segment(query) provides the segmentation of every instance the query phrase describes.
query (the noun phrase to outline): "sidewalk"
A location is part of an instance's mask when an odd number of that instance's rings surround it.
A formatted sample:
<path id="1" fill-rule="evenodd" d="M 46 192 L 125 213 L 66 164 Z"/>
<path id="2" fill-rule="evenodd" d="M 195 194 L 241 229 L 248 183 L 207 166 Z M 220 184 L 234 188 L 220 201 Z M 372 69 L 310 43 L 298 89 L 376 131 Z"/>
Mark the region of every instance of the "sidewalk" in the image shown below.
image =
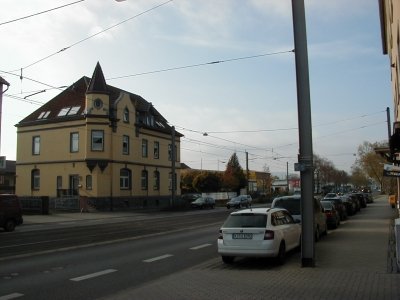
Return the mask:
<path id="1" fill-rule="evenodd" d="M 400 274 L 394 273 L 389 264 L 392 248 L 389 241 L 393 232 L 391 228 L 392 220 L 397 213 L 388 204 L 386 196 L 376 197 L 375 202 L 347 221 L 342 223 L 338 229 L 330 231 L 327 237 L 316 244 L 316 268 L 301 268 L 299 255 L 295 253 L 289 257 L 287 263 L 282 266 L 276 266 L 263 260 L 239 261 L 231 266 L 224 265 L 219 257 L 212 259 L 185 271 L 165 277 L 140 287 L 129 289 L 103 299 L 123 300 L 130 299 L 282 299 L 400 299 Z"/>

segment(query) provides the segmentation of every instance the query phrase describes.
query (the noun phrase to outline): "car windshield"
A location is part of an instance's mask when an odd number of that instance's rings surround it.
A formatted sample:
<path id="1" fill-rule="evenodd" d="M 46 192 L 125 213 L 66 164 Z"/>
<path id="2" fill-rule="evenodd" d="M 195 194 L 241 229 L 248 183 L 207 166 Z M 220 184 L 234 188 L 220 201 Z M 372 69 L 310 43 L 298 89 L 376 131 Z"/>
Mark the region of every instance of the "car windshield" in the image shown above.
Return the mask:
<path id="1" fill-rule="evenodd" d="M 274 207 L 277 207 L 286 209 L 290 214 L 295 215 L 300 215 L 300 198 L 294 198 L 292 199 L 288 198 L 285 198 L 281 199 L 275 201 Z"/>
<path id="2" fill-rule="evenodd" d="M 197 198 L 194 202 L 195 203 L 199 203 L 204 202 L 204 198 L 200 197 L 201 198 Z"/>
<path id="3" fill-rule="evenodd" d="M 251 227 L 258 228 L 264 228 L 266 227 L 267 219 L 267 215 L 263 214 L 255 214 L 251 213 L 249 214 L 236 214 L 230 215 L 223 225 L 222 227 L 227 228 L 242 228 L 246 227 L 247 228 Z"/>
<path id="4" fill-rule="evenodd" d="M 324 209 L 328 209 L 331 210 L 332 208 L 332 203 L 329 201 L 321 201 L 321 205 L 322 205 Z"/>

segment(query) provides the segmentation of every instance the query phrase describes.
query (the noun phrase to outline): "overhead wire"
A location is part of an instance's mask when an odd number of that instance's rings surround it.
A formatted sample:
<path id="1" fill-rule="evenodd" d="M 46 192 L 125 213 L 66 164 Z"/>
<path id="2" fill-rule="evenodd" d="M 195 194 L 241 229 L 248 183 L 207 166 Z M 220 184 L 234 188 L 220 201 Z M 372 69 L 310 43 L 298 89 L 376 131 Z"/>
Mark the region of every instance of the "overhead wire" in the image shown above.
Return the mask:
<path id="1" fill-rule="evenodd" d="M 23 67 L 12 71 L 10 72 L 20 71 L 24 70 L 30 67 L 50 58 L 75 46 L 84 42 L 96 36 L 116 27 L 131 20 L 140 16 L 156 9 L 173 1 L 174 0 L 168 0 L 151 8 L 144 11 L 129 18 L 110 26 L 100 31 L 80 40 L 55 52 L 46 56 Z"/>
<path id="2" fill-rule="evenodd" d="M 62 8 L 76 4 L 80 2 L 86 1 L 84 0 L 80 0 L 78 1 L 77 1 L 60 6 L 50 9 L 36 13 L 22 17 L 7 21 L 3 22 L 0 23 L 0 26 L 7 24 L 25 19 L 42 14 L 46 13 Z"/>
<path id="3" fill-rule="evenodd" d="M 164 72 L 184 69 L 204 66 L 218 64 L 235 61 L 242 60 L 257 58 L 267 56 L 282 54 L 293 52 L 295 51 L 293 50 L 289 50 L 285 51 L 275 52 L 248 56 L 227 59 L 208 62 L 188 65 L 184 66 L 174 67 L 163 69 L 152 71 L 138 73 L 113 77 L 107 78 L 107 80 L 113 80 L 126 78 L 131 77 L 146 75 Z"/>

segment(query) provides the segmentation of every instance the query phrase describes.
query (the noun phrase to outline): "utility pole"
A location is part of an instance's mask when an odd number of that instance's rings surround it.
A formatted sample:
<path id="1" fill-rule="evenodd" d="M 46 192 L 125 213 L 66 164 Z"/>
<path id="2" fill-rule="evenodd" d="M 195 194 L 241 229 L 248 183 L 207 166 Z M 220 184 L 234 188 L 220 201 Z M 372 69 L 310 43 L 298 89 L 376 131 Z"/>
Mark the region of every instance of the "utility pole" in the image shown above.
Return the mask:
<path id="1" fill-rule="evenodd" d="M 301 255 L 302 267 L 315 267 L 314 224 L 313 191 L 313 160 L 312 137 L 310 94 L 308 62 L 306 27 L 304 0 L 292 0 L 293 23 L 295 51 L 298 110 L 299 138 L 299 151 L 298 164 L 296 170 L 300 171 L 301 183 L 301 203 L 302 225 L 302 232 Z"/>
<path id="2" fill-rule="evenodd" d="M 246 156 L 246 182 L 247 180 L 246 185 L 246 195 L 249 195 L 249 174 L 248 159 L 248 153 L 247 151 L 245 152 Z"/>
<path id="3" fill-rule="evenodd" d="M 171 144 L 172 142 L 171 149 L 171 166 L 172 172 L 171 185 L 172 183 L 171 192 L 171 199 L 170 206 L 172 207 L 175 201 L 175 195 L 176 189 L 175 191 L 176 181 L 176 175 L 175 177 L 176 172 L 176 168 L 175 164 L 176 156 L 175 137 L 175 128 L 173 125 L 171 128 L 172 131 L 171 136 Z"/>
<path id="4" fill-rule="evenodd" d="M 286 164 L 286 174 L 287 188 L 287 194 L 289 194 L 289 176 L 288 165 L 288 161 Z"/>

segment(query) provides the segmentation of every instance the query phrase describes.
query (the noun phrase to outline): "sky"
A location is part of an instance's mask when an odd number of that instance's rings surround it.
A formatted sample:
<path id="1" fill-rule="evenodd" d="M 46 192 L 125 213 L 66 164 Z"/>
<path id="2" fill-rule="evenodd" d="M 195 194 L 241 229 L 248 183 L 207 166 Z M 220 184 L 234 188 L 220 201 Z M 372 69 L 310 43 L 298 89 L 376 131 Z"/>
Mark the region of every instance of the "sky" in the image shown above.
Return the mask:
<path id="1" fill-rule="evenodd" d="M 15 160 L 17 147 L 16 124 L 83 76 L 91 77 L 97 62 L 101 65 L 108 84 L 139 95 L 151 103 L 181 135 L 181 161 L 192 168 L 207 170 L 224 170 L 231 155 L 236 152 L 242 167 L 246 169 L 246 151 L 250 170 L 263 171 L 267 169 L 273 173 L 293 173 L 299 150 L 298 118 L 293 28 L 291 0 L 127 0 L 122 2 L 114 0 L 2 0 L 0 12 L 0 76 L 9 82 L 10 86 L 3 96 L 1 128 L 1 154 L 9 160 Z M 390 108 L 392 122 L 393 112 L 389 58 L 382 53 L 378 4 L 378 0 L 305 0 L 312 121 L 313 153 L 332 162 L 337 169 L 349 172 L 357 157 L 357 148 L 365 141 L 373 143 L 388 141 L 386 107 Z"/>

